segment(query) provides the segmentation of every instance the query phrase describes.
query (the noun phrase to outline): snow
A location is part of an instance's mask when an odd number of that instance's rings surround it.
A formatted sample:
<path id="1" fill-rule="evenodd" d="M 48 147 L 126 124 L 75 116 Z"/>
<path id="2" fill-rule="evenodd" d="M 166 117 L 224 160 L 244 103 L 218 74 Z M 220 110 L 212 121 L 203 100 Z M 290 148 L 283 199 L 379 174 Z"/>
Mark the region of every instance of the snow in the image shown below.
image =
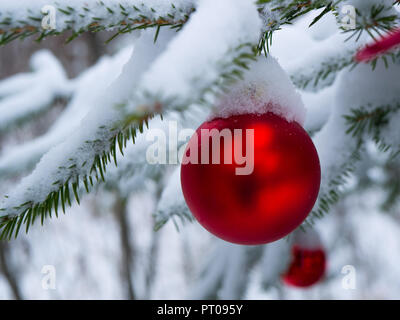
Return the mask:
<path id="1" fill-rule="evenodd" d="M 170 15 L 174 16 L 175 21 L 185 20 L 185 15 L 190 13 L 196 1 L 188 0 L 148 0 L 144 1 L 140 0 L 121 0 L 117 1 L 111 0 L 93 0 L 89 1 L 83 0 L 69 0 L 68 3 L 63 4 L 56 0 L 19 0 L 17 1 L 3 1 L 0 5 L 0 20 L 10 19 L 12 24 L 8 26 L 2 26 L 2 29 L 9 28 L 23 27 L 26 25 L 41 27 L 41 22 L 29 18 L 34 17 L 40 19 L 45 16 L 41 13 L 41 9 L 45 6 L 52 6 L 70 13 L 66 14 L 59 10 L 56 10 L 56 31 L 62 31 L 71 27 L 78 32 L 81 28 L 86 29 L 91 23 L 102 23 L 104 20 L 109 30 L 113 29 L 115 25 L 119 25 L 121 21 L 125 19 L 141 21 L 144 16 L 151 20 L 156 20 L 164 16 L 167 20 Z M 128 16 L 122 14 L 121 6 L 125 7 L 124 11 Z M 111 15 L 109 9 L 113 12 Z"/>
<path id="2" fill-rule="evenodd" d="M 149 122 L 149 129 L 145 129 L 143 133 L 137 137 L 134 144 L 129 144 L 124 152 L 124 156 L 117 156 L 118 166 L 111 165 L 107 172 L 106 177 L 107 184 L 119 189 L 121 194 L 127 196 L 132 192 L 143 189 L 143 184 L 148 179 L 153 180 L 160 184 L 160 177 L 165 173 L 167 180 L 161 194 L 154 216 L 156 225 L 166 223 L 171 217 L 177 227 L 179 225 L 175 218 L 178 217 L 183 222 L 187 220 L 192 220 L 192 216 L 187 206 L 182 193 L 180 178 L 180 167 L 175 165 L 182 161 L 178 158 L 176 163 L 170 163 L 171 159 L 167 159 L 169 165 L 165 164 L 150 164 L 147 158 L 148 147 L 155 142 L 149 140 L 147 134 L 153 130 L 159 130 L 164 133 L 168 144 L 165 151 L 167 155 L 172 150 L 185 150 L 186 144 L 192 135 L 188 135 L 184 141 L 179 140 L 177 141 L 170 139 L 171 134 L 169 130 L 171 122 L 177 125 L 178 132 L 190 132 L 194 133 L 195 129 L 206 119 L 208 110 L 202 106 L 192 105 L 183 115 L 173 112 L 167 113 L 164 117 L 162 121 L 157 117 L 153 119 Z M 169 176 L 169 170 L 173 171 Z"/>
<path id="3" fill-rule="evenodd" d="M 312 28 L 308 27 L 315 16 L 314 13 L 310 13 L 292 25 L 285 25 L 285 27 L 273 34 L 273 43 L 270 49 L 270 54 L 275 57 L 284 69 L 286 70 L 288 65 L 292 62 L 300 58 L 306 56 L 320 44 L 313 39 L 312 32 Z M 291 48 L 296 48 L 293 50 L 288 50 L 289 43 Z"/>
<path id="4" fill-rule="evenodd" d="M 400 243 L 398 235 L 400 230 L 398 210 L 391 215 L 382 213 L 379 206 L 385 194 L 381 188 L 351 192 L 330 214 L 318 222 L 315 228 L 328 252 L 328 273 L 324 281 L 309 290 L 298 290 L 282 286 L 278 278 L 287 265 L 292 237 L 261 247 L 242 247 L 228 244 L 213 237 L 196 223 L 186 225 L 178 232 L 171 220 L 157 233 L 153 232 L 153 213 L 157 222 L 178 216 L 185 205 L 180 189 L 179 166 L 153 166 L 146 162 L 145 153 L 149 144 L 145 131 L 134 145 L 128 144 L 124 156 L 118 155 L 118 167 L 110 165 L 106 175 L 106 190 L 97 187 L 98 194 L 84 199 L 81 207 L 73 206 L 66 217 L 33 228 L 28 237 L 23 235 L 10 246 L 9 257 L 25 298 L 125 298 L 123 289 L 126 282 L 120 278 L 121 268 L 120 232 L 111 205 L 115 194 L 128 198 L 128 221 L 135 262 L 131 271 L 138 297 L 161 299 L 178 298 L 237 298 L 270 299 L 399 298 L 398 273 Z M 168 121 L 179 120 L 179 127 L 195 129 L 206 117 L 209 108 L 192 106 L 201 91 L 219 78 L 221 63 L 229 62 L 233 56 L 230 50 L 259 31 L 256 13 L 250 1 L 237 4 L 244 13 L 240 14 L 229 1 L 218 2 L 204 1 L 180 34 L 161 31 L 156 50 L 152 43 L 154 32 L 145 32 L 132 53 L 129 48 L 112 58 L 106 58 L 76 79 L 67 81 L 71 97 L 67 108 L 47 134 L 15 148 L 7 146 L 0 160 L 0 173 L 21 171 L 52 147 L 49 153 L 42 158 L 35 171 L 19 185 L 10 182 L 10 198 L 1 204 L 11 207 L 32 199 L 41 200 L 54 187 L 48 187 L 56 180 L 87 172 L 84 165 L 77 171 L 57 168 L 73 163 L 80 164 L 105 148 L 109 130 L 122 116 L 113 108 L 116 103 L 131 101 L 131 106 L 142 105 L 144 92 L 151 94 L 151 100 L 166 101 L 166 110 L 185 102 L 185 118 L 166 111 L 162 122 L 158 117 L 150 121 L 150 127 L 167 131 Z M 398 103 L 400 96 L 399 65 L 390 63 L 388 69 L 380 62 L 374 72 L 370 66 L 359 65 L 353 70 L 335 71 L 330 78 L 316 86 L 311 83 L 306 92 L 296 93 L 276 61 L 272 57 L 255 62 L 245 76 L 258 84 L 265 82 L 261 89 L 261 97 L 291 108 L 277 110 L 296 119 L 305 113 L 302 100 L 308 113 L 303 126 L 312 133 L 320 156 L 323 178 L 320 195 L 327 194 L 334 186 L 332 182 L 343 170 L 358 142 L 345 133 L 347 126 L 342 116 L 361 106 L 369 110 L 388 104 Z M 307 24 L 303 21 L 276 33 L 272 52 L 284 69 L 299 84 L 338 62 L 352 57 L 353 49 L 368 39 L 363 37 L 354 48 L 351 41 L 343 46 L 343 35 L 335 33 L 332 25 L 305 31 Z M 11 97 L 29 97 L 34 77 L 48 68 L 39 62 L 32 73 L 16 76 L 0 84 L 0 105 Z M 43 291 L 40 282 L 40 269 L 49 263 L 57 267 L 57 290 Z M 231 88 L 234 110 L 218 107 L 214 112 L 242 112 L 244 101 L 250 97 L 238 92 L 250 89 L 239 82 Z M 385 142 L 399 145 L 398 112 L 390 115 L 389 123 L 380 130 Z M 386 161 L 358 163 L 358 169 L 382 183 L 382 166 Z M 347 265 L 354 265 L 357 276 L 357 289 L 348 291 L 342 287 L 343 269 Z M 53 88 L 61 81 L 50 81 L 38 87 L 53 94 L 65 87 Z M 155 256 L 152 290 L 146 288 L 146 277 Z M 1 298 L 10 298 L 8 285 L 2 276 L 0 280 Z M 15 8 L 20 4 L 35 6 L 42 2 L 15 1 L 0 5 Z M 270 69 L 278 72 L 274 79 L 286 79 L 281 81 L 264 80 Z M 197 21 L 210 17 L 209 26 Z M 118 78 L 124 62 L 129 63 Z M 161 197 L 157 205 L 157 193 L 162 190 Z M 86 140 L 95 141 L 87 147 Z M 154 243 L 159 248 L 152 253 Z M 269 63 L 268 72 L 262 71 Z M 235 35 L 243 38 L 236 42 Z"/>
<path id="5" fill-rule="evenodd" d="M 391 115 L 389 122 L 386 127 L 384 127 L 381 131 L 381 137 L 384 143 L 387 145 L 391 146 L 392 155 L 400 151 L 400 143 L 399 139 L 400 135 L 400 128 L 399 124 L 400 118 L 400 113 L 398 110 L 395 114 Z"/>
<path id="6" fill-rule="evenodd" d="M 186 220 L 192 220 L 193 218 L 191 213 L 184 199 L 181 187 L 180 171 L 180 167 L 177 167 L 174 171 L 163 191 L 160 199 L 155 217 L 156 224 L 162 224 L 172 218 L 176 225 L 175 217 L 179 217 L 183 222 Z"/>
<path id="7" fill-rule="evenodd" d="M 48 50 L 40 50 L 33 55 L 31 59 L 31 66 L 33 73 L 15 76 L 0 83 L 0 96 L 3 98 L 0 101 L 0 111 L 1 115 L 0 122 L 0 131 L 3 131 L 28 117 L 39 113 L 49 108 L 56 97 L 64 97 L 69 95 L 72 89 L 61 64 Z"/>
<path id="8" fill-rule="evenodd" d="M 265 246 L 260 263 L 259 270 L 261 276 L 259 280 L 261 282 L 262 286 L 268 288 L 275 285 L 279 283 L 280 276 L 286 271 L 289 265 L 290 259 L 290 248 L 292 241 L 291 237 L 288 239 L 282 239 L 269 244 Z"/>
<path id="9" fill-rule="evenodd" d="M 341 73 L 337 81 L 335 91 L 334 106 L 329 120 L 319 133 L 315 136 L 314 140 L 320 159 L 322 176 L 320 192 L 320 196 L 328 194 L 332 188 L 337 190 L 337 187 L 332 186 L 332 181 L 342 174 L 344 169 L 348 164 L 354 151 L 356 151 L 358 141 L 350 135 L 346 133 L 348 127 L 343 115 L 350 115 L 352 109 L 363 107 L 367 110 L 372 110 L 375 108 L 396 103 L 400 98 L 400 83 L 396 80 L 400 71 L 400 65 L 391 63 L 387 69 L 382 61 L 377 66 L 374 71 L 370 65 L 359 65 L 353 70 L 345 70 Z"/>
<path id="10" fill-rule="evenodd" d="M 242 114 L 262 114 L 268 112 L 274 113 L 283 117 L 289 122 L 296 121 L 303 126 L 306 115 L 306 110 L 304 106 L 300 95 L 296 90 L 285 72 L 274 58 L 269 55 L 267 59 L 262 55 L 257 61 L 249 65 L 249 71 L 245 72 L 243 80 L 239 81 L 232 86 L 229 91 L 220 98 L 210 118 L 216 118 L 218 117 L 227 118 L 233 115 Z"/>
<path id="11" fill-rule="evenodd" d="M 223 275 L 222 285 L 220 290 L 219 295 L 222 300 L 233 300 L 239 298 L 243 295 L 247 280 L 248 272 L 247 274 L 249 260 L 246 258 L 246 254 L 249 248 L 242 246 L 226 243 L 224 246 L 224 252 L 227 256 L 225 263 L 230 267 L 224 270 Z"/>
<path id="12" fill-rule="evenodd" d="M 323 16 L 317 23 L 310 27 L 310 34 L 313 40 L 318 41 L 322 41 L 328 38 L 338 32 L 339 25 L 333 13 L 329 12 Z M 304 23 L 308 23 L 309 26 L 312 22 L 307 19 L 303 19 Z M 321 10 L 316 10 L 315 14 L 320 14 L 325 9 L 319 9 Z"/>
<path id="13" fill-rule="evenodd" d="M 335 90 L 334 86 L 330 86 L 321 90 L 317 93 L 307 92 L 302 92 L 302 98 L 307 109 L 307 117 L 304 126 L 309 132 L 314 132 L 318 131 L 325 125 L 328 120 L 333 108 Z"/>
<path id="14" fill-rule="evenodd" d="M 131 58 L 125 66 L 121 74 L 108 89 L 96 97 L 96 101 L 91 105 L 91 109 L 81 122 L 85 126 L 81 126 L 70 135 L 66 140 L 54 147 L 44 155 L 32 173 L 23 179 L 17 187 L 12 190 L 0 204 L 0 208 L 7 208 L 6 212 L 11 215 L 17 212 L 15 208 L 24 203 L 31 202 L 36 203 L 44 201 L 51 192 L 58 190 L 59 186 L 71 179 L 88 174 L 95 156 L 109 148 L 109 141 L 115 133 L 115 128 L 121 120 L 121 114 L 117 106 L 128 99 L 139 77 L 153 61 L 158 54 L 162 52 L 168 42 L 175 32 L 163 30 L 156 45 L 153 44 L 153 34 L 146 31 L 137 43 Z"/>
<path id="15" fill-rule="evenodd" d="M 373 107 L 396 103 L 400 96 L 400 83 L 397 81 L 400 70 L 400 65 L 392 62 L 386 67 L 382 60 L 380 61 L 374 70 L 370 65 L 359 64 L 354 70 L 346 71 L 342 74 L 341 79 L 336 97 L 337 100 L 336 105 L 345 105 L 345 108 L 355 108 L 360 106 Z"/>
<path id="16" fill-rule="evenodd" d="M 151 93 L 151 96 L 163 101 L 172 101 L 175 106 L 186 105 L 203 97 L 203 92 L 211 87 L 219 80 L 225 64 L 229 65 L 237 53 L 234 49 L 246 43 L 257 43 L 261 25 L 256 6 L 250 1 L 237 1 L 233 7 L 230 0 L 221 0 L 217 2 L 210 0 L 201 0 L 198 5 L 197 9 L 183 29 L 170 44 L 167 49 L 153 64 L 143 77 L 140 89 L 146 98 L 146 93 Z M 212 45 L 210 45 L 210 35 L 212 35 Z M 150 100 L 149 105 L 155 102 Z"/>
<path id="17" fill-rule="evenodd" d="M 202 267 L 202 272 L 196 282 L 189 296 L 190 299 L 212 299 L 216 296 L 221 299 L 227 300 L 232 299 L 242 299 L 245 292 L 244 290 L 249 277 L 249 271 L 257 260 L 262 246 L 254 246 L 250 247 L 235 245 L 215 238 L 213 249 L 210 253 L 206 262 Z"/>
<path id="18" fill-rule="evenodd" d="M 79 126 L 81 121 L 87 114 L 91 106 L 95 104 L 99 92 L 103 92 L 117 77 L 120 73 L 123 65 L 127 62 L 132 51 L 132 47 L 127 47 L 113 57 L 102 57 L 98 63 L 84 72 L 77 78 L 64 85 L 71 87 L 71 93 L 72 97 L 66 108 L 56 121 L 45 134 L 23 144 L 9 148 L 5 148 L 0 158 L 0 176 L 5 176 L 20 173 L 30 168 L 52 147 L 61 142 L 76 130 Z M 57 83 L 54 77 L 47 78 L 46 66 L 50 67 L 50 71 L 52 71 L 51 64 L 43 64 L 44 83 L 38 82 L 40 92 L 45 91 L 45 95 L 37 97 L 32 100 L 23 100 L 24 104 L 33 102 L 36 104 L 53 93 L 47 86 L 42 89 L 42 86 L 51 83 L 55 87 Z M 7 91 L 13 90 L 13 88 L 18 88 L 21 81 L 23 85 L 26 78 L 20 75 L 16 75 L 12 80 L 7 80 L 0 84 L 0 90 L 7 87 Z M 21 100 L 26 98 L 26 93 L 15 95 L 16 100 Z M 5 86 L 1 86 L 4 82 Z M 14 85 L 6 85 L 10 83 Z"/>
<path id="19" fill-rule="evenodd" d="M 340 9 L 347 5 L 351 5 L 355 7 L 362 16 L 370 16 L 371 10 L 374 7 L 380 6 L 384 6 L 385 8 L 389 8 L 389 11 L 393 6 L 393 1 L 391 0 L 382 0 L 378 1 L 374 0 L 348 0 L 338 3 Z M 387 13 L 387 10 L 383 10 L 383 14 Z M 380 15 L 376 16 L 379 17 Z"/>
<path id="20" fill-rule="evenodd" d="M 176 96 L 193 99 L 193 97 L 186 96 L 208 88 L 212 82 L 218 79 L 219 75 L 217 69 L 221 61 L 221 56 L 228 60 L 233 58 L 223 54 L 248 41 L 256 41 L 260 24 L 256 7 L 252 2 L 242 2 L 226 13 L 228 1 L 219 3 L 216 8 L 210 0 L 205 0 L 200 3 L 199 8 L 188 24 L 167 49 L 163 52 L 168 42 L 176 33 L 172 30 L 161 30 L 159 39 L 154 47 L 153 42 L 153 32 L 145 31 L 140 39 L 136 44 L 134 53 L 121 75 L 106 91 L 98 96 L 95 101 L 90 103 L 92 108 L 80 123 L 85 124 L 72 132 L 65 141 L 57 145 L 44 155 L 33 172 L 20 183 L 2 202 L 1 207 L 6 208 L 8 214 L 16 212 L 14 208 L 23 203 L 32 202 L 37 203 L 43 201 L 52 192 L 58 190 L 59 186 L 71 179 L 88 174 L 95 155 L 101 154 L 109 148 L 108 142 L 115 133 L 115 128 L 122 119 L 121 110 L 114 107 L 128 102 L 136 108 L 142 106 L 145 100 L 143 96 L 138 100 L 136 92 L 146 95 L 150 92 L 156 93 L 161 91 L 168 92 L 169 98 Z M 203 29 L 203 19 L 207 19 L 217 42 L 220 36 L 221 45 L 217 46 L 207 54 L 198 55 L 199 49 L 208 42 L 208 36 Z M 183 61 L 190 62 L 190 66 L 196 57 L 197 67 L 187 74 L 188 67 Z M 225 31 L 228 26 L 233 33 L 229 38 L 225 39 Z M 189 37 L 196 37 L 196 43 L 189 41 Z M 195 80 L 205 78 L 203 85 Z M 211 77 L 202 77 L 206 71 Z M 137 91 L 132 92 L 139 82 Z M 220 14 L 224 12 L 223 19 Z"/>
<path id="21" fill-rule="evenodd" d="M 354 55 L 357 49 L 366 40 L 364 35 L 358 44 L 352 41 L 344 42 L 348 35 L 341 33 L 337 33 L 332 36 L 324 40 L 319 42 L 317 46 L 308 54 L 299 56 L 288 63 L 286 67 L 287 72 L 291 75 L 292 80 L 296 86 L 304 87 L 304 89 L 315 92 L 333 84 L 336 76 L 340 70 L 342 65 L 348 65 L 352 63 Z M 315 82 L 318 77 L 319 79 L 318 83 Z"/>

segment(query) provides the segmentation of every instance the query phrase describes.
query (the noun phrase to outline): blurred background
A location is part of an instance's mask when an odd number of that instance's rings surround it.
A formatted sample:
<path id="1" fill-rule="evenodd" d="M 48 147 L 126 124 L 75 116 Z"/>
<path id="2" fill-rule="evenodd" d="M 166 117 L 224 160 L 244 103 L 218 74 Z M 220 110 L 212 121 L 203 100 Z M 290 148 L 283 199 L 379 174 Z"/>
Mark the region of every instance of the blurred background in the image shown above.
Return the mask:
<path id="1" fill-rule="evenodd" d="M 159 186 L 153 181 L 143 182 L 146 187 L 129 195 L 126 199 L 114 188 L 103 188 L 83 197 L 80 205 L 75 204 L 59 217 L 46 221 L 42 228 L 38 222 L 27 235 L 22 232 L 16 240 L 0 242 L 0 299 L 178 299 L 195 298 L 248 299 L 400 299 L 400 212 L 397 198 L 400 186 L 385 186 L 385 181 L 400 181 L 399 165 L 393 163 L 390 168 L 381 166 L 385 162 L 371 145 L 363 170 L 349 180 L 344 189 L 346 196 L 327 216 L 317 222 L 315 228 L 321 238 L 327 257 L 327 270 L 323 279 L 311 288 L 301 289 L 286 286 L 276 274 L 271 281 L 268 274 L 280 258 L 266 253 L 266 247 L 244 247 L 227 244 L 213 237 L 196 223 L 175 224 L 171 221 L 158 231 L 154 231 L 153 214 L 159 198 Z M 31 73 L 31 57 L 40 50 L 49 50 L 61 64 L 69 79 L 75 79 L 107 56 L 114 56 L 132 43 L 132 36 L 128 35 L 105 44 L 111 34 L 102 32 L 94 34 L 86 33 L 66 45 L 67 34 L 56 37 L 50 37 L 38 44 L 30 38 L 0 47 L 0 81 L 21 73 Z M 329 33 L 335 26 L 330 18 L 319 23 L 319 32 L 307 27 L 313 16 L 308 16 L 295 24 L 275 34 L 272 53 L 284 67 L 300 54 L 304 55 L 318 44 L 322 32 Z M 68 105 L 68 98 L 61 96 L 54 100 L 51 107 L 30 122 L 2 131 L 0 135 L 0 161 L 17 146 L 24 145 L 46 134 Z M 5 194 L 28 172 L 22 171 L 1 177 L 0 194 Z M 350 269 L 353 273 L 355 286 L 344 285 Z M 388 187 L 392 197 L 388 208 Z"/>

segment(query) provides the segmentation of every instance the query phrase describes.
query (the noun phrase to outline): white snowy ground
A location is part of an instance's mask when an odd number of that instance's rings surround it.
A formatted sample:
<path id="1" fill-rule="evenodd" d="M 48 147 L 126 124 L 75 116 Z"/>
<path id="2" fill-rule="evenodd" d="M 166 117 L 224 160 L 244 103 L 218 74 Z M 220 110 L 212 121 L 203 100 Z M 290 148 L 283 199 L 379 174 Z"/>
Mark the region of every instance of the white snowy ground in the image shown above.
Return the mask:
<path id="1" fill-rule="evenodd" d="M 103 193 L 99 195 L 94 194 L 85 198 L 80 206 L 75 205 L 59 218 L 47 221 L 44 227 L 36 225 L 27 236 L 21 235 L 19 239 L 10 243 L 12 250 L 12 264 L 25 299 L 115 299 L 124 298 L 123 283 L 121 279 L 121 249 L 118 226 L 111 213 L 111 197 Z M 317 228 L 328 250 L 328 275 L 325 281 L 309 290 L 292 289 L 281 286 L 266 291 L 260 287 L 260 266 L 251 271 L 249 286 L 245 299 L 295 299 L 304 298 L 309 299 L 400 298 L 400 272 L 398 266 L 400 262 L 400 220 L 379 211 L 379 192 L 369 191 L 359 196 L 349 198 L 346 202 L 346 212 L 341 214 L 340 207 L 318 223 Z M 149 296 L 145 292 L 144 275 L 147 271 L 150 247 L 154 234 L 151 223 L 151 215 L 154 210 L 153 200 L 147 195 L 141 194 L 131 198 L 129 204 L 129 221 L 131 228 L 131 239 L 134 246 L 133 269 L 134 285 L 138 297 L 157 299 L 181 299 L 193 295 L 192 289 L 203 264 L 220 241 L 214 238 L 195 223 L 181 226 L 179 233 L 171 220 L 159 232 L 159 253 L 155 273 L 154 285 Z M 332 21 L 319 22 L 318 26 L 324 30 L 303 32 L 311 19 L 311 16 L 294 26 L 278 32 L 274 38 L 273 53 L 284 68 L 289 68 L 294 60 L 312 50 L 332 29 Z M 342 268 L 347 265 L 354 266 L 356 271 L 356 289 L 347 290 L 342 287 Z M 42 285 L 43 277 L 42 268 L 47 265 L 54 265 L 56 272 L 56 289 L 45 290 Z M 0 276 L 0 299 L 8 299 L 12 297 L 5 279 Z M 312 101 L 318 101 L 314 95 L 308 93 L 303 96 L 306 107 L 313 108 Z M 320 121 L 309 116 L 306 121 L 312 127 L 311 121 Z M 328 110 L 330 99 L 324 99 Z M 325 117 L 323 111 L 319 117 Z M 325 94 L 329 97 L 329 89 Z"/>

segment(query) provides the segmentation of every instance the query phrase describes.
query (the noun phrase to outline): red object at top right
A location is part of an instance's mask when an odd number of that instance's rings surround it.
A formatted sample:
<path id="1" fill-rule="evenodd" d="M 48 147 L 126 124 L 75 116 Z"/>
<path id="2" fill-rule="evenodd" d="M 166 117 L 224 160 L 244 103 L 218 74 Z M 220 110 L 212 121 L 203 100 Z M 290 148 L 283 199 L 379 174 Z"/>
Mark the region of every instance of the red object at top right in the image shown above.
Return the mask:
<path id="1" fill-rule="evenodd" d="M 370 61 L 374 59 L 378 56 L 400 45 L 400 28 L 393 30 L 379 40 L 372 44 L 366 46 L 358 51 L 355 58 L 357 62 L 366 62 Z"/>

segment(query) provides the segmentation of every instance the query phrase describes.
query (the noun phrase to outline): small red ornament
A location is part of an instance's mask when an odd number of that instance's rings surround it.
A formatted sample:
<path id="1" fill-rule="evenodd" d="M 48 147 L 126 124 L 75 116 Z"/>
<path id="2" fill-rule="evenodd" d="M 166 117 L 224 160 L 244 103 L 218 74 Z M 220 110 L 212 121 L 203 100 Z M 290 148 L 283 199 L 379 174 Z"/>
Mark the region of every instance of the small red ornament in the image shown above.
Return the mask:
<path id="1" fill-rule="evenodd" d="M 318 195 L 321 176 L 318 154 L 311 139 L 305 130 L 295 121 L 289 122 L 282 117 L 269 112 L 261 115 L 253 114 L 236 115 L 225 118 L 219 118 L 203 123 L 189 141 L 181 164 L 181 181 L 183 193 L 188 206 L 195 217 L 204 228 L 221 239 L 238 244 L 254 245 L 268 243 L 279 239 L 290 233 L 302 223 L 312 209 Z M 251 174 L 238 175 L 236 169 L 247 165 L 235 160 L 235 150 L 245 156 L 248 142 L 246 131 L 253 128 L 254 140 L 253 155 L 247 159 L 254 164 Z M 223 139 L 219 147 L 213 145 L 212 138 L 224 131 L 232 133 L 233 140 Z M 205 146 L 209 148 L 208 165 L 202 161 L 202 150 Z M 219 152 L 221 156 L 220 164 L 212 163 L 213 156 Z M 202 137 L 202 130 L 212 130 L 210 136 Z M 236 138 L 234 130 L 241 129 L 242 137 Z M 233 158 L 232 164 L 227 163 L 224 157 Z M 238 138 L 241 143 L 241 151 L 237 146 Z M 193 159 L 197 160 L 198 164 L 194 163 Z"/>
<path id="2" fill-rule="evenodd" d="M 374 59 L 378 56 L 394 48 L 400 44 L 400 29 L 392 31 L 388 34 L 375 42 L 375 43 L 368 45 L 357 52 L 355 59 L 359 62 L 366 62 Z"/>
<path id="3" fill-rule="evenodd" d="M 323 276 L 325 272 L 326 264 L 326 258 L 324 250 L 320 248 L 309 249 L 300 247 L 296 245 L 292 249 L 292 259 L 290 266 L 288 270 L 282 277 L 283 281 L 288 285 L 296 287 L 309 287 L 315 284 L 320 281 Z"/>

